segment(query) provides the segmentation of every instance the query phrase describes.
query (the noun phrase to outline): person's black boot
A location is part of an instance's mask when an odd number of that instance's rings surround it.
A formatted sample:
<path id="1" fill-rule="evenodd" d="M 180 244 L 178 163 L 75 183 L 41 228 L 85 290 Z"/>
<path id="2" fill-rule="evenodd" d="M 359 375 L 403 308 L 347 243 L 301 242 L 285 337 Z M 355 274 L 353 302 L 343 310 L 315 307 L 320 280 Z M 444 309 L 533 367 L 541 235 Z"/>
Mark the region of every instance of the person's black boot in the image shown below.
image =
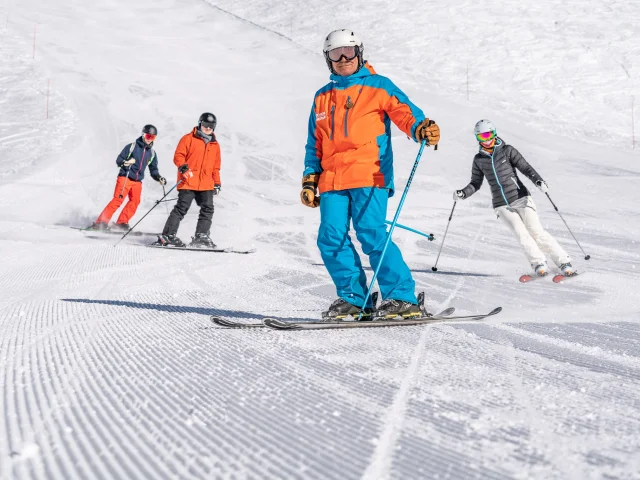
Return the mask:
<path id="1" fill-rule="evenodd" d="M 116 231 L 121 231 L 125 232 L 130 230 L 130 227 L 128 223 L 117 223 L 113 225 L 112 224 L 111 230 Z"/>
<path id="2" fill-rule="evenodd" d="M 157 241 L 151 244 L 155 246 L 176 247 L 186 247 L 186 245 L 174 234 L 170 235 L 159 235 Z"/>
<path id="3" fill-rule="evenodd" d="M 89 228 L 90 230 L 103 231 L 109 230 L 109 227 L 107 223 L 101 222 L 94 222 Z"/>
<path id="4" fill-rule="evenodd" d="M 421 305 L 394 299 L 385 299 L 380 305 L 373 314 L 373 320 L 391 320 L 399 317 L 407 319 L 415 317 L 419 317 L 424 315 L 420 306 Z"/>
<path id="5" fill-rule="evenodd" d="M 328 310 L 323 312 L 322 315 L 323 321 L 329 321 L 340 320 L 350 316 L 355 319 L 359 317 L 361 310 L 362 314 L 361 320 L 370 320 L 373 308 L 369 307 L 365 308 L 363 312 L 360 306 L 357 306 L 350 303 L 341 298 L 337 298 L 330 306 Z M 372 305 L 375 306 L 379 292 L 374 292 L 371 296 Z"/>
<path id="6" fill-rule="evenodd" d="M 208 234 L 204 233 L 196 233 L 195 237 L 192 237 L 192 241 L 189 245 L 189 247 L 196 248 L 215 248 L 216 244 L 212 241 Z"/>

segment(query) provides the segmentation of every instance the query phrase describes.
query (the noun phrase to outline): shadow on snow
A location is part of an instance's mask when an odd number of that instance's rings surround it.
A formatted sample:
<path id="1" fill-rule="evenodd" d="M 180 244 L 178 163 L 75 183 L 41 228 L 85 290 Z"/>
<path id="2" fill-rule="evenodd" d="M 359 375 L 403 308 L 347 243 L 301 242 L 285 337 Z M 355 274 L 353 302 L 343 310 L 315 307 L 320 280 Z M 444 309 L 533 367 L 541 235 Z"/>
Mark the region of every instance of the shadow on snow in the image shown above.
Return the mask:
<path id="1" fill-rule="evenodd" d="M 154 310 L 159 312 L 178 313 L 191 313 L 203 315 L 237 319 L 256 320 L 260 321 L 267 317 L 285 321 L 318 321 L 320 318 L 298 317 L 280 317 L 268 314 L 256 313 L 234 310 L 230 310 L 213 307 L 203 307 L 149 303 L 145 303 L 132 301 L 112 300 L 100 300 L 77 298 L 63 298 L 62 301 L 78 303 L 107 305 L 112 306 L 133 308 L 147 310 Z M 288 310 L 292 312 L 297 310 Z"/>
<path id="2" fill-rule="evenodd" d="M 500 275 L 488 274 L 483 273 L 463 272 L 451 272 L 443 271 L 439 270 L 434 272 L 430 269 L 409 269 L 413 273 L 426 273 L 439 275 L 452 276 L 457 276 L 480 277 L 500 277 Z M 324 266 L 324 263 L 312 263 L 312 266 Z M 370 267 L 363 266 L 363 270 L 371 271 L 374 270 Z"/>

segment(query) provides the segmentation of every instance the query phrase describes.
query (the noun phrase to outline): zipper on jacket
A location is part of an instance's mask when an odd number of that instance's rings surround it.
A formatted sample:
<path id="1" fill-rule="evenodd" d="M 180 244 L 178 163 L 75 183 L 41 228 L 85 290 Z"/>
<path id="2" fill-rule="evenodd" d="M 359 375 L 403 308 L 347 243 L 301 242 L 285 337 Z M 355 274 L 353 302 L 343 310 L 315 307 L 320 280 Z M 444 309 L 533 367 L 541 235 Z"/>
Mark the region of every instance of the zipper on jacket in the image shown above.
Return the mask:
<path id="1" fill-rule="evenodd" d="M 348 114 L 351 107 L 349 106 L 351 105 L 350 96 L 348 96 L 347 103 L 347 107 L 345 112 L 344 125 L 344 133 L 345 137 L 348 137 Z"/>
<path id="2" fill-rule="evenodd" d="M 143 152 L 141 162 L 141 168 L 144 163 L 144 159 L 146 151 L 146 148 L 143 148 Z M 140 168 L 138 168 L 138 170 L 136 174 L 136 181 L 138 181 L 139 174 L 140 172 Z"/>
<path id="3" fill-rule="evenodd" d="M 204 172 L 204 168 L 206 163 L 205 161 L 206 157 L 206 151 L 209 143 L 212 143 L 210 142 L 204 142 L 204 139 L 203 141 L 205 144 L 205 148 L 204 148 L 200 171 L 199 174 L 199 182 L 202 182 L 202 176 Z"/>
<path id="4" fill-rule="evenodd" d="M 496 172 L 494 160 L 495 148 L 491 154 L 491 159 L 492 167 L 496 181 L 500 189 L 503 198 L 507 207 L 510 205 L 504 193 L 504 190 Z"/>
<path id="5" fill-rule="evenodd" d="M 331 109 L 331 127 L 330 140 L 333 140 L 334 135 L 335 115 L 335 105 L 333 105 Z"/>

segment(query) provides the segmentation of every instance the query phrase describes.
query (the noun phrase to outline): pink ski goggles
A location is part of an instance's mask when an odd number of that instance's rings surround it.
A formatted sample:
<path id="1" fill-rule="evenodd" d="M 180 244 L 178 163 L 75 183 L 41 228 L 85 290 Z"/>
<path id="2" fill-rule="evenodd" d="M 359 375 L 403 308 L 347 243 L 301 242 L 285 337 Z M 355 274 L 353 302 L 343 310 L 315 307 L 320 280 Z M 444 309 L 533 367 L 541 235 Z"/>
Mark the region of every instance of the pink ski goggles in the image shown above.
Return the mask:
<path id="1" fill-rule="evenodd" d="M 479 142 L 487 142 L 493 140 L 496 136 L 496 132 L 494 131 L 487 131 L 489 132 L 485 132 L 477 134 L 476 133 L 476 137 Z"/>

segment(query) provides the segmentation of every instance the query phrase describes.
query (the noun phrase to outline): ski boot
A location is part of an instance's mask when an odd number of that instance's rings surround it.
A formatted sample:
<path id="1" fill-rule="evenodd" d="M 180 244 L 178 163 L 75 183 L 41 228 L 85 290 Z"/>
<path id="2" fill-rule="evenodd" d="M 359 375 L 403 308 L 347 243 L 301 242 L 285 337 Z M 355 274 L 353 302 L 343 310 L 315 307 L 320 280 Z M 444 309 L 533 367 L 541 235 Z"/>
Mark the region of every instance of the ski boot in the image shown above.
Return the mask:
<path id="1" fill-rule="evenodd" d="M 568 278 L 577 276 L 578 274 L 577 270 L 573 268 L 570 262 L 567 262 L 560 265 L 561 273 L 556 275 L 552 279 L 554 283 L 560 283 L 564 281 L 564 280 Z"/>
<path id="2" fill-rule="evenodd" d="M 192 237 L 192 241 L 189 245 L 190 248 L 209 248 L 214 249 L 216 246 L 207 233 L 196 233 L 195 237 Z"/>
<path id="3" fill-rule="evenodd" d="M 358 306 L 352 304 L 340 298 L 336 299 L 330 306 L 328 310 L 322 313 L 322 320 L 328 322 L 341 320 L 349 316 L 355 319 L 360 316 L 361 311 L 363 316 L 359 320 L 371 320 L 371 316 L 378 297 L 378 292 L 374 292 L 371 296 L 371 300 L 374 307 L 368 307 L 363 310 Z"/>
<path id="4" fill-rule="evenodd" d="M 577 274 L 577 272 L 573 267 L 570 262 L 565 263 L 560 265 L 560 269 L 562 273 L 565 277 L 568 277 L 573 276 Z"/>
<path id="5" fill-rule="evenodd" d="M 117 231 L 121 231 L 125 232 L 130 230 L 130 227 L 128 223 L 115 223 L 111 228 L 111 230 Z"/>
<path id="6" fill-rule="evenodd" d="M 548 273 L 548 269 L 547 264 L 543 263 L 535 266 L 534 270 L 536 275 L 539 277 L 543 277 L 547 275 Z"/>
<path id="7" fill-rule="evenodd" d="M 86 230 L 104 231 L 109 230 L 109 227 L 107 223 L 101 222 L 95 222 Z"/>
<path id="8" fill-rule="evenodd" d="M 174 234 L 170 235 L 159 235 L 157 241 L 150 245 L 155 246 L 174 247 L 183 248 L 187 246 Z"/>
<path id="9" fill-rule="evenodd" d="M 418 300 L 418 304 L 392 299 L 387 299 L 383 301 L 373 314 L 373 320 L 391 320 L 400 317 L 406 319 L 418 317 L 427 316 L 423 306 L 424 299 L 424 295 L 421 293 Z"/>

